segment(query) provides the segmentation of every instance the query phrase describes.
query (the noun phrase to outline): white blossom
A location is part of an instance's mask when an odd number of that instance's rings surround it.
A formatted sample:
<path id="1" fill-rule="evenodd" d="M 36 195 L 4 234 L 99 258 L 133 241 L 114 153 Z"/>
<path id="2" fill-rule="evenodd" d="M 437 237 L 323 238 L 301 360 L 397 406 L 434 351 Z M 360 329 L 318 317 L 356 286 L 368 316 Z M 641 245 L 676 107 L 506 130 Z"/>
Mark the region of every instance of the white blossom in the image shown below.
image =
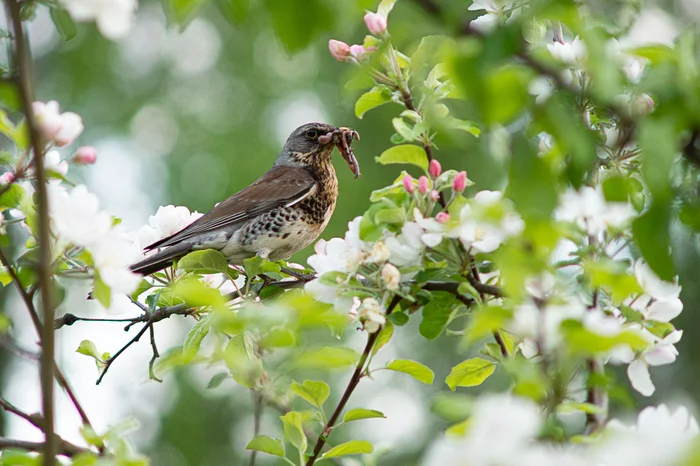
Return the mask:
<path id="1" fill-rule="evenodd" d="M 489 33 L 494 30 L 497 25 L 503 21 L 504 14 L 513 7 L 514 0 L 474 0 L 468 9 L 474 11 L 485 10 L 486 14 L 481 16 L 470 22 L 470 27 L 479 32 L 484 33 Z M 511 16 L 516 13 L 514 11 Z"/>
<path id="2" fill-rule="evenodd" d="M 378 331 L 382 325 L 386 324 L 385 310 L 375 298 L 365 298 L 362 303 L 358 311 L 358 319 L 363 323 L 364 329 L 371 333 Z"/>
<path id="3" fill-rule="evenodd" d="M 44 159 L 44 164 L 45 170 L 53 172 L 62 176 L 66 175 L 68 171 L 68 162 L 64 160 L 62 162 L 59 152 L 55 150 L 51 150 L 46 153 Z"/>
<path id="4" fill-rule="evenodd" d="M 333 238 L 329 241 L 325 241 L 317 248 L 315 248 L 316 254 L 309 257 L 307 261 L 310 266 L 320 275 L 333 271 L 347 273 L 354 273 L 368 255 L 366 251 L 367 245 L 359 239 L 359 227 L 362 217 L 357 217 L 348 224 L 349 227 L 344 238 Z"/>
<path id="5" fill-rule="evenodd" d="M 385 241 L 391 252 L 390 257 L 390 262 L 400 267 L 414 266 L 419 265 L 425 247 L 421 239 L 424 232 L 422 228 L 415 222 L 406 222 L 402 227 L 401 233 L 397 236 L 388 237 Z"/>
<path id="6" fill-rule="evenodd" d="M 621 228 L 627 226 L 636 214 L 631 205 L 625 202 L 606 202 L 601 192 L 589 187 L 582 187 L 578 192 L 570 189 L 561 195 L 558 207 L 555 212 L 555 219 L 574 223 L 589 235 L 596 236 L 600 235 L 610 227 Z"/>
<path id="7" fill-rule="evenodd" d="M 89 248 L 93 258 L 95 267 L 99 272 L 100 277 L 104 283 L 111 288 L 112 293 L 123 294 L 128 294 L 134 291 L 138 285 L 141 279 L 141 275 L 135 273 L 130 270 L 129 266 L 138 261 L 141 256 L 141 252 L 133 243 L 122 236 L 113 233 L 103 238 L 96 244 Z"/>
<path id="8" fill-rule="evenodd" d="M 636 324 L 627 328 L 636 329 L 639 335 L 643 337 L 650 344 L 637 358 L 630 350 L 622 351 L 617 351 L 613 356 L 612 362 L 618 362 L 629 363 L 627 374 L 633 388 L 644 396 L 650 396 L 656 391 L 649 372 L 649 366 L 653 366 L 666 365 L 675 362 L 678 355 L 678 351 L 674 345 L 681 340 L 683 332 L 675 329 L 663 338 L 658 337 L 647 330 Z"/>
<path id="9" fill-rule="evenodd" d="M 370 255 L 368 260 L 373 263 L 382 263 L 389 259 L 390 255 L 390 250 L 382 240 L 376 242 L 372 248 Z"/>
<path id="10" fill-rule="evenodd" d="M 137 7 L 137 0 L 60 0 L 60 3 L 66 8 L 73 19 L 77 21 L 90 21 L 94 20 L 103 36 L 113 40 L 119 39 L 125 37 L 131 28 L 134 20 L 134 14 Z"/>
<path id="11" fill-rule="evenodd" d="M 71 112 L 60 113 L 59 109 L 59 105 L 57 101 L 51 101 L 47 102 L 33 102 L 33 112 L 39 130 L 45 138 L 54 142 L 58 146 L 60 147 L 71 144 L 84 130 L 82 119 L 78 114 Z"/>
<path id="12" fill-rule="evenodd" d="M 96 245 L 105 237 L 112 227 L 113 221 L 111 215 L 99 210 L 99 202 L 96 196 L 88 191 L 84 185 L 77 186 L 68 191 L 62 186 L 58 184 L 49 184 L 48 189 L 50 213 L 54 232 L 59 238 L 77 246 L 88 247 Z"/>
<path id="13" fill-rule="evenodd" d="M 382 280 L 388 290 L 394 291 L 398 289 L 401 278 L 400 272 L 393 264 L 387 263 L 382 270 L 381 275 Z"/>
<path id="14" fill-rule="evenodd" d="M 175 234 L 202 216 L 202 214 L 197 212 L 190 212 L 188 208 L 183 206 L 178 206 L 168 205 L 159 207 L 155 215 L 149 216 L 149 224 L 146 228 L 150 227 L 150 235 L 153 239 L 153 242 Z M 146 230 L 142 234 L 147 235 Z"/>
<path id="15" fill-rule="evenodd" d="M 428 247 L 436 247 L 441 243 L 445 229 L 443 224 L 439 222 L 434 218 L 430 217 L 424 218 L 420 211 L 416 208 L 414 208 L 414 218 L 416 222 L 423 230 L 423 232 L 420 237 L 422 242 Z"/>
<path id="16" fill-rule="evenodd" d="M 582 65 L 587 53 L 585 43 L 577 36 L 572 43 L 566 43 L 554 42 L 547 45 L 547 48 L 553 57 L 559 61 L 570 67 L 577 67 Z"/>

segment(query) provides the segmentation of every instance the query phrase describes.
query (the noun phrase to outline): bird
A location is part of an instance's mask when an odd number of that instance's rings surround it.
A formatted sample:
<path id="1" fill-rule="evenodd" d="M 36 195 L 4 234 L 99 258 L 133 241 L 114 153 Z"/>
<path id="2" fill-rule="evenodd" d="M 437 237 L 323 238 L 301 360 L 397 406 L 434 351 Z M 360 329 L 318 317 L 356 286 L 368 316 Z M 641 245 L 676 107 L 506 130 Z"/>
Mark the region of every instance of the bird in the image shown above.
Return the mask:
<path id="1" fill-rule="evenodd" d="M 242 260 L 257 256 L 272 261 L 286 259 L 314 242 L 327 226 L 335 208 L 338 195 L 338 182 L 331 158 L 332 151 L 336 145 L 357 179 L 359 175 L 359 166 L 350 145 L 353 139 L 359 139 L 358 133 L 352 129 L 314 122 L 302 125 L 291 133 L 272 167 L 256 181 L 217 205 L 204 215 L 181 230 L 146 247 L 143 253 L 158 250 L 130 267 L 135 274 L 148 275 L 163 269 L 192 251 L 207 249 L 219 250 L 230 264 L 242 264 Z"/>

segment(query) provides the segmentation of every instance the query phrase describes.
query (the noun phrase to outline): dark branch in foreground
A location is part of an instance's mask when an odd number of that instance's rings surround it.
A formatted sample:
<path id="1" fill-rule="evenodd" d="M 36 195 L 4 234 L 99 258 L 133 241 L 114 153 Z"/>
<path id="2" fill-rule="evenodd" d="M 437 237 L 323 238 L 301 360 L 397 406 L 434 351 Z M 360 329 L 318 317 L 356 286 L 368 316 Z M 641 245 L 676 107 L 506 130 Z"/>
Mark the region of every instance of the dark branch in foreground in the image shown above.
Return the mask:
<path id="1" fill-rule="evenodd" d="M 359 382 L 365 369 L 365 365 L 381 330 L 381 329 L 369 335 L 365 348 L 358 362 L 344 393 L 332 415 L 319 437 L 315 445 L 312 456 L 307 461 L 306 466 L 312 466 L 318 458 L 331 432 L 347 403 L 349 399 Z M 401 300 L 401 296 L 394 296 L 386 311 L 387 316 L 391 314 Z"/>
<path id="2" fill-rule="evenodd" d="M 9 450 L 11 449 L 35 452 L 45 452 L 45 442 L 33 442 L 0 437 L 0 451 Z M 84 453 L 94 453 L 91 450 L 77 446 L 55 435 L 54 437 L 57 448 L 57 454 L 69 457 L 72 457 Z"/>

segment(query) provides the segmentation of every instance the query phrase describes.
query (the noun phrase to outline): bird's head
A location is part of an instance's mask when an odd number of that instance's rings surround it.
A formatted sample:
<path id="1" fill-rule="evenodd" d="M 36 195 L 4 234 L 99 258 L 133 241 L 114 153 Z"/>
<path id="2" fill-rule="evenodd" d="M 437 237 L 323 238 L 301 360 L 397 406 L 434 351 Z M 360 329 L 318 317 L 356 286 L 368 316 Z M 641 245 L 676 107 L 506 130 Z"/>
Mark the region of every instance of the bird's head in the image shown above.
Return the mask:
<path id="1" fill-rule="evenodd" d="M 349 145 L 354 137 L 360 139 L 356 132 L 347 128 L 337 128 L 330 124 L 313 122 L 305 124 L 294 130 L 288 138 L 276 163 L 280 165 L 307 166 L 317 166 L 329 162 L 333 148 L 337 146 L 355 174 L 359 176 L 359 170 Z"/>

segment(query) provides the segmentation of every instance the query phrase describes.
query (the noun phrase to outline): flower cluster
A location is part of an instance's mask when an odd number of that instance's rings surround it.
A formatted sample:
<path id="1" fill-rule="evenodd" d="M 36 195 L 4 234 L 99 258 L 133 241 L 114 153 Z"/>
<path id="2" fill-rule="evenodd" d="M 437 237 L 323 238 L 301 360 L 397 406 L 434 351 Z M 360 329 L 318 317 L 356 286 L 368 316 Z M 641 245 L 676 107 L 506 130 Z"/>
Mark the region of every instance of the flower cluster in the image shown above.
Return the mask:
<path id="1" fill-rule="evenodd" d="M 356 44 L 350 45 L 339 40 L 331 39 L 328 44 L 331 55 L 338 61 L 350 61 L 359 62 L 368 58 L 370 53 L 375 51 L 376 47 L 373 43 L 360 45 Z M 379 13 L 369 12 L 363 17 L 367 28 L 372 35 L 380 37 L 387 35 L 387 16 Z"/>

